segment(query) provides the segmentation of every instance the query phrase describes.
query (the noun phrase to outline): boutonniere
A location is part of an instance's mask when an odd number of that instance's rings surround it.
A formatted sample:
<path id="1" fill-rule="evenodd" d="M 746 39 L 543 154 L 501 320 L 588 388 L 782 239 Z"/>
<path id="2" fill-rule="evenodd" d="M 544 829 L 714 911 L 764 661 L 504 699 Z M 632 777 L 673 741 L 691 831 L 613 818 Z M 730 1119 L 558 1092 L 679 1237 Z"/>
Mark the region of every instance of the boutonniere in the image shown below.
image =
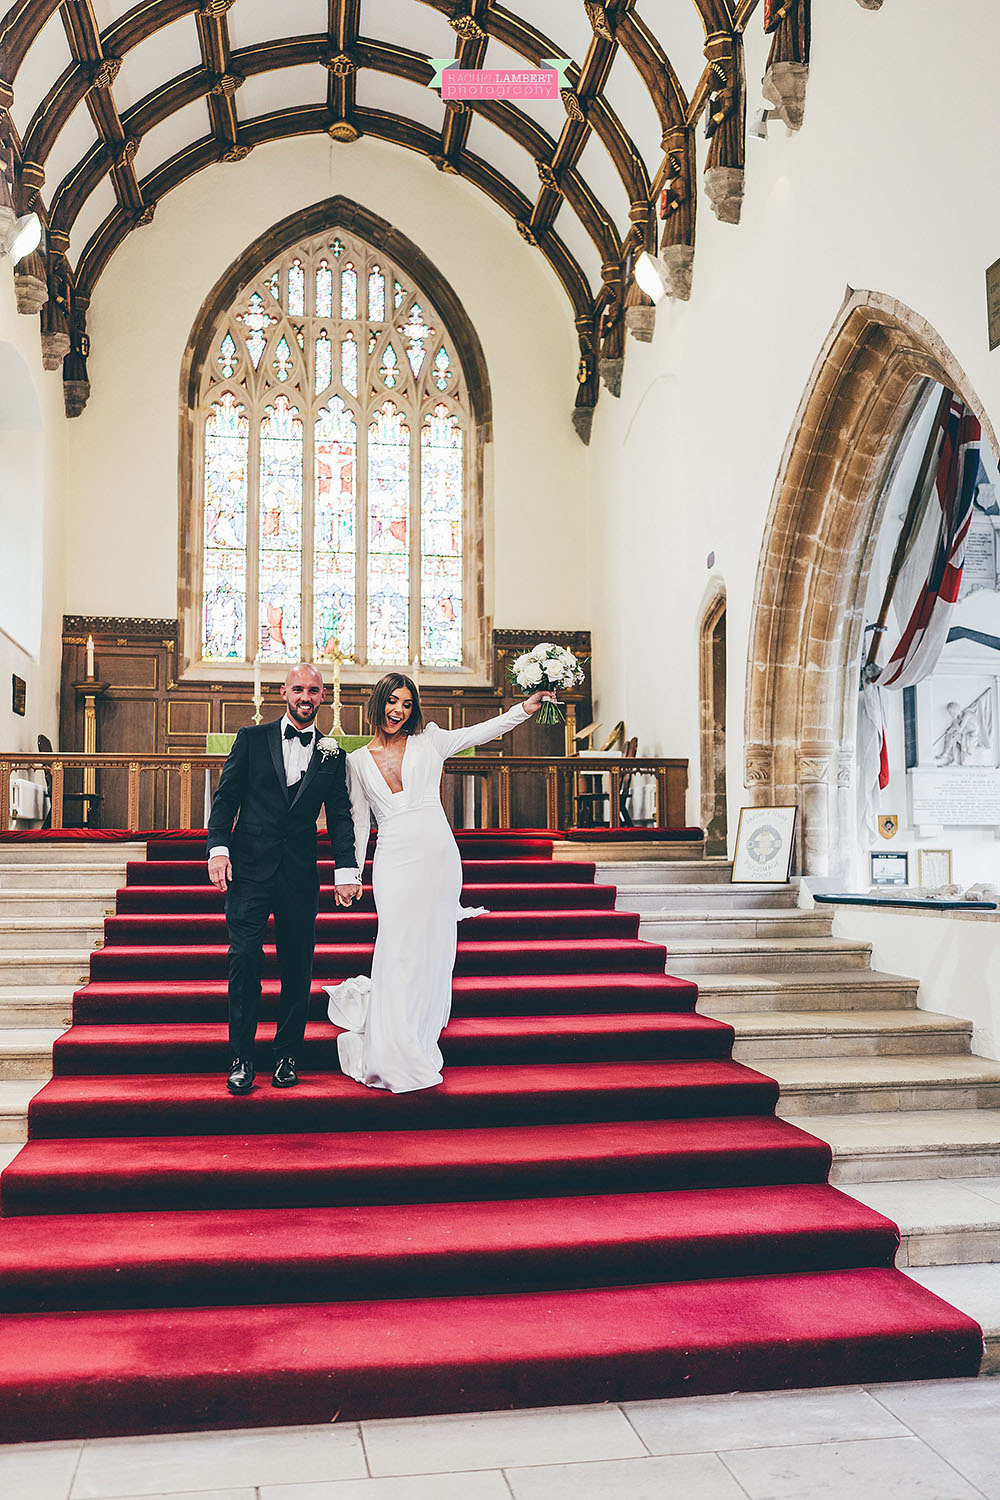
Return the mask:
<path id="1" fill-rule="evenodd" d="M 316 747 L 322 758 L 323 762 L 329 757 L 335 757 L 340 754 L 341 748 L 337 740 L 331 736 L 323 736 L 318 739 Z"/>

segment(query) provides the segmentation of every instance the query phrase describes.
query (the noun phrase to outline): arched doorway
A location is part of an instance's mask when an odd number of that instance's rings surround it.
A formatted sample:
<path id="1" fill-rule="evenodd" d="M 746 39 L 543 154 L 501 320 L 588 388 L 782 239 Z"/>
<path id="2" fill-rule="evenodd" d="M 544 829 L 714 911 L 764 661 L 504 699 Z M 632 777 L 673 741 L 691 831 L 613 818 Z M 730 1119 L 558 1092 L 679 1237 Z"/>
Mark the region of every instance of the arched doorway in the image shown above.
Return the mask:
<path id="1" fill-rule="evenodd" d="M 959 365 L 930 325 L 910 309 L 883 294 L 856 291 L 847 299 L 828 338 L 801 403 L 780 468 L 763 541 L 750 634 L 745 721 L 745 783 L 755 806 L 794 803 L 799 806 L 798 867 L 805 874 L 842 875 L 854 835 L 853 779 L 857 676 L 872 537 L 881 521 L 886 476 L 928 378 L 955 390 L 980 419 L 985 439 L 997 450 L 993 429 Z"/>
<path id="2" fill-rule="evenodd" d="M 726 597 L 724 588 L 718 584 L 702 617 L 699 642 L 701 817 L 707 854 L 725 854 L 727 849 L 726 748 Z"/>

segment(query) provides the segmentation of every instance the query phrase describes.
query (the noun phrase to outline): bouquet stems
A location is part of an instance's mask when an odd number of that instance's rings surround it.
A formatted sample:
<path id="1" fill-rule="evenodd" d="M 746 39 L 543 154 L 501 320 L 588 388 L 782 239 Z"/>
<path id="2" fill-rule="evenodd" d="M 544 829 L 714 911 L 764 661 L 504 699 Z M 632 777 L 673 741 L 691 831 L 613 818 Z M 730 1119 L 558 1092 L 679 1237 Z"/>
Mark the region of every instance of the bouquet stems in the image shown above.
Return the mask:
<path id="1" fill-rule="evenodd" d="M 560 703 L 543 700 L 537 713 L 536 720 L 539 724 L 547 725 L 562 724 L 564 720 L 563 708 Z"/>

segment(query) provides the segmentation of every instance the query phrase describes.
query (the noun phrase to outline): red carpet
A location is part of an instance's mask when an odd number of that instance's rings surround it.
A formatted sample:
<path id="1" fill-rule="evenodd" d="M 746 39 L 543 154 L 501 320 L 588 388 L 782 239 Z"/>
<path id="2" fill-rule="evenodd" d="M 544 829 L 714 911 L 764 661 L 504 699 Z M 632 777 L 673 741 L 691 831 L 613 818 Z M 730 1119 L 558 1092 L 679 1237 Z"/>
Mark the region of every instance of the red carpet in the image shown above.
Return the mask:
<path id="1" fill-rule="evenodd" d="M 226 940 L 220 900 L 207 884 L 200 840 L 193 834 L 151 838 L 148 862 L 133 864 L 74 1008 L 74 1026 L 54 1047 L 55 1075 L 29 1107 L 29 1142 L 0 1180 L 0 1440 L 13 1441 L 393 1415 L 976 1373 L 982 1340 L 976 1324 L 891 1269 L 898 1237 L 894 1225 L 828 1185 L 829 1147 L 773 1114 L 777 1085 L 731 1058 L 732 1028 L 695 1014 L 695 986 L 664 974 L 665 949 L 637 940 L 637 917 L 614 911 L 614 891 L 595 885 L 593 864 L 552 862 L 553 834 L 539 831 L 460 834 L 468 901 L 492 910 L 461 931 L 444 1086 L 398 1097 L 362 1089 L 340 1075 L 321 982 L 368 967 L 375 927 L 369 890 L 362 908 L 338 915 L 324 890 L 311 1017 L 298 1089 L 273 1091 L 267 1072 L 277 987 L 272 957 L 265 980 L 259 1086 L 244 1100 L 226 1094 Z"/>

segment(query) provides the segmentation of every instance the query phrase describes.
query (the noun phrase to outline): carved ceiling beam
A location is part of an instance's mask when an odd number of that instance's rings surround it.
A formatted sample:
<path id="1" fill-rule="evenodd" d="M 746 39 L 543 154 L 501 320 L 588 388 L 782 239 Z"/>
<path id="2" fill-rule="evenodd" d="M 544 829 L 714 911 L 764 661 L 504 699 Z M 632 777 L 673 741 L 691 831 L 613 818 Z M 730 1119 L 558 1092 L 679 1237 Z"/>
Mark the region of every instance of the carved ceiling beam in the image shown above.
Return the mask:
<path id="1" fill-rule="evenodd" d="M 477 69 L 484 65 L 488 43 L 488 34 L 481 23 L 489 6 L 489 0 L 474 0 L 467 11 L 457 13 L 449 19 L 457 37 L 456 50 L 456 62 L 461 69 Z M 472 119 L 472 109 L 463 101 L 453 101 L 445 110 L 441 134 L 440 169 L 447 170 L 447 163 L 459 163 L 467 141 Z"/>
<path id="2" fill-rule="evenodd" d="M 585 313 L 578 315 L 575 321 L 578 339 L 579 355 L 577 374 L 577 394 L 572 419 L 574 428 L 583 443 L 589 444 L 594 413 L 599 393 L 598 358 L 598 313 L 592 308 Z"/>
<path id="3" fill-rule="evenodd" d="M 348 127 L 355 128 L 357 58 L 357 46 L 359 27 L 359 0 L 328 0 L 328 34 L 329 50 L 323 61 L 328 70 L 327 107 L 330 121 L 339 124 L 346 133 Z"/>
<path id="4" fill-rule="evenodd" d="M 664 151 L 664 184 L 660 195 L 659 212 L 662 223 L 660 255 L 669 275 L 671 295 L 681 300 L 689 300 L 691 291 L 696 225 L 696 163 L 693 127 L 679 123 L 666 133 L 662 143 Z"/>
<path id="5" fill-rule="evenodd" d="M 810 0 L 781 0 L 772 9 L 770 29 L 772 40 L 762 87 L 763 97 L 790 130 L 798 130 L 802 125 L 809 64 L 811 29 Z"/>
<path id="6" fill-rule="evenodd" d="M 67 0 L 60 11 L 70 50 L 80 76 L 85 83 L 87 107 L 95 128 L 118 201 L 123 208 L 139 211 L 143 205 L 133 164 L 140 138 L 126 134 L 113 96 L 112 87 L 121 66 L 121 57 L 104 50 L 92 0 Z"/>
<path id="7" fill-rule="evenodd" d="M 229 7 L 209 0 L 198 11 L 195 18 L 203 64 L 208 79 L 207 102 L 212 131 L 223 159 L 232 159 L 239 135 L 239 124 L 235 96 L 244 79 L 242 74 L 233 68 L 227 13 Z"/>
<path id="8" fill-rule="evenodd" d="M 706 39 L 705 52 L 708 63 L 709 92 L 707 98 L 706 130 L 710 138 L 705 170 L 705 191 L 720 222 L 739 223 L 744 186 L 746 94 L 742 37 L 734 33 L 715 32 Z"/>
<path id="9" fill-rule="evenodd" d="M 309 106 L 282 111 L 244 124 L 241 137 L 250 145 L 297 135 L 326 132 L 329 123 L 325 106 Z M 84 250 L 77 268 L 77 282 L 83 293 L 89 296 L 112 254 L 134 225 L 132 219 L 117 208 L 100 226 Z M 154 201 L 217 160 L 215 140 L 209 137 L 182 152 L 141 181 L 142 191 Z M 436 133 L 416 123 L 382 111 L 358 110 L 358 126 L 367 134 L 431 156 L 439 139 Z M 530 201 L 486 162 L 466 152 L 461 175 L 491 198 L 516 221 L 524 222 L 530 210 Z M 539 247 L 553 268 L 577 313 L 591 307 L 592 297 L 585 275 L 557 235 L 548 234 L 538 240 Z"/>

